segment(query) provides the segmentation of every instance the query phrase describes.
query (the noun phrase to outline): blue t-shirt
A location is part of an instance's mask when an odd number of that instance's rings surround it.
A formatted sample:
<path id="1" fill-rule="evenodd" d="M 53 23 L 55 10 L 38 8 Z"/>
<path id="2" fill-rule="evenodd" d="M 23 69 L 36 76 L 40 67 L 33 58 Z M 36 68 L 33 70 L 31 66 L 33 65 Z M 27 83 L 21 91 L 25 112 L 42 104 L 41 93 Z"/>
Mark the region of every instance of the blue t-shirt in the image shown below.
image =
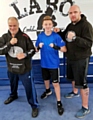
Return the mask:
<path id="1" fill-rule="evenodd" d="M 41 67 L 43 68 L 54 69 L 59 67 L 59 62 L 60 64 L 58 50 L 54 50 L 56 49 L 50 47 L 49 45 L 50 43 L 54 43 L 56 45 L 60 47 L 65 46 L 65 43 L 62 39 L 57 33 L 53 32 L 52 31 L 51 35 L 48 36 L 44 33 L 46 32 L 41 32 L 38 36 L 35 46 L 38 47 L 39 45 L 39 43 L 43 43 L 44 45 L 43 46 L 40 50 L 41 60 Z"/>

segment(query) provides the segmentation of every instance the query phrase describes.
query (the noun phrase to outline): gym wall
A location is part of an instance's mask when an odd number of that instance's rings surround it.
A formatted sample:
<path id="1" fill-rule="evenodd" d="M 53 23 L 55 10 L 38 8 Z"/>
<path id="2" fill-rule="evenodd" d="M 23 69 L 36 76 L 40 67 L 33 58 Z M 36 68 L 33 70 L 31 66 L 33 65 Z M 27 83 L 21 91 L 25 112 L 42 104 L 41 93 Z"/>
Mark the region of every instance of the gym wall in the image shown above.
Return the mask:
<path id="1" fill-rule="evenodd" d="M 70 21 L 68 15 L 68 11 L 70 6 L 74 4 L 75 4 L 79 5 L 81 9 L 81 13 L 86 15 L 87 18 L 89 22 L 93 25 L 93 12 L 92 14 L 93 8 L 93 0 L 1 0 L 0 3 L 0 35 L 1 37 L 3 33 L 7 32 L 8 29 L 7 20 L 9 17 L 14 16 L 18 18 L 21 30 L 28 34 L 33 41 L 34 44 L 36 39 L 37 39 L 37 35 L 42 31 L 42 25 L 41 25 L 43 17 L 46 15 L 50 15 L 52 18 L 54 22 L 54 26 L 57 27 L 61 28 L 63 31 L 67 25 Z M 42 80 L 40 68 L 40 53 L 37 53 L 33 58 L 33 68 L 34 74 L 36 81 L 42 83 Z M 4 56 L 0 56 L 0 83 L 3 79 L 3 83 L 7 82 L 8 78 L 7 77 L 7 72 L 6 61 Z M 65 67 L 64 62 L 63 53 L 59 53 L 60 55 L 61 62 L 60 69 L 60 81 L 63 82 L 67 82 L 65 78 Z M 92 54 L 90 63 L 89 67 L 88 76 L 89 82 L 92 82 L 93 72 L 92 74 L 93 63 L 92 58 L 93 54 Z M 92 50 L 93 52 L 93 47 Z"/>

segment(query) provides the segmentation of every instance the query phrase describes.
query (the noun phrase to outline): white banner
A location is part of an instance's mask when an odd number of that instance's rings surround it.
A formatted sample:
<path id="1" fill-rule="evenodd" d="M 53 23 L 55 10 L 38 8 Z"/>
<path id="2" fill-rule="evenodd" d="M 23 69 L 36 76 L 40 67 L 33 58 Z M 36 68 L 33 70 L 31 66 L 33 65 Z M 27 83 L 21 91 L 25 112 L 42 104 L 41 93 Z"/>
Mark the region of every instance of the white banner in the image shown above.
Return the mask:
<path id="1" fill-rule="evenodd" d="M 1 0 L 0 3 L 0 13 L 1 11 L 0 20 L 0 36 L 8 30 L 7 19 L 12 16 L 14 16 L 18 18 L 19 20 L 21 30 L 25 32 L 25 33 L 29 35 L 32 40 L 36 40 L 37 38 L 38 32 L 39 34 L 42 30 L 42 25 L 41 25 L 43 17 L 46 15 L 50 15 L 53 19 L 54 23 L 54 26 L 59 27 L 63 29 L 65 29 L 65 28 L 70 21 L 68 17 L 68 11 L 70 6 L 74 4 L 75 4 L 79 5 L 81 9 L 81 13 L 85 14 L 88 20 L 92 25 L 93 23 L 93 13 L 92 15 L 93 7 L 93 0 Z M 36 55 L 36 58 L 39 58 L 39 56 L 37 57 Z"/>

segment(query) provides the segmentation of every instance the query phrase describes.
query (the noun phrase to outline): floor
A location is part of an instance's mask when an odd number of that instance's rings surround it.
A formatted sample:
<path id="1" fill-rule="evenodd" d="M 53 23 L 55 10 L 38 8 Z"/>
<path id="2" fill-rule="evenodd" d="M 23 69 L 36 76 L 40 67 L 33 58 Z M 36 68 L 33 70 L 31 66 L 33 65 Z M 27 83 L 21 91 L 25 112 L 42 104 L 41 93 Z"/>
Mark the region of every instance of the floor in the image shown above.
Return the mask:
<path id="1" fill-rule="evenodd" d="M 19 97 L 18 99 L 11 103 L 7 105 L 4 105 L 4 100 L 7 99 L 8 96 L 10 92 L 10 87 L 8 86 L 0 86 L 0 120 L 34 120 L 32 119 L 39 120 L 76 120 L 78 119 L 74 117 L 75 113 L 81 108 L 81 101 L 80 97 L 69 99 L 64 98 L 64 94 L 70 91 L 71 91 L 71 84 L 61 84 L 61 97 L 62 101 L 65 111 L 63 115 L 61 116 L 58 115 L 57 111 L 56 100 L 53 88 L 51 84 L 51 88 L 53 92 L 53 94 L 45 99 L 44 100 L 40 99 L 40 96 L 44 90 L 44 85 L 42 84 L 36 84 L 36 88 L 38 97 L 38 100 L 40 105 L 39 110 L 39 114 L 37 118 L 32 118 L 31 115 L 31 108 L 29 104 L 27 102 L 24 89 L 22 85 L 19 85 L 18 91 Z M 89 106 L 91 111 L 90 114 L 89 114 L 82 119 L 85 120 L 92 120 L 93 118 L 93 83 L 89 84 L 90 89 Z"/>

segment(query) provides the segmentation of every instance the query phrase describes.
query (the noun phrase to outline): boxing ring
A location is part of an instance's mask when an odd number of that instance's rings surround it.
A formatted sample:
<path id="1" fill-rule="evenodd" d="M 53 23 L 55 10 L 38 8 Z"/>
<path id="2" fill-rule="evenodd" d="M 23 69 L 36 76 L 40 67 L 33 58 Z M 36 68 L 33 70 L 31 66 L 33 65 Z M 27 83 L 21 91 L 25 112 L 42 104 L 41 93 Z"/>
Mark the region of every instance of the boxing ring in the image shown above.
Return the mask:
<path id="1" fill-rule="evenodd" d="M 32 62 L 32 75 L 36 84 L 41 84 L 43 83 L 41 71 L 40 62 L 40 55 L 39 57 L 40 53 L 35 53 L 37 54 L 33 57 Z M 9 85 L 9 80 L 7 76 L 7 67 L 6 60 L 5 56 L 0 56 L 0 85 Z M 62 53 L 60 53 L 60 59 L 59 74 L 59 79 L 60 83 L 69 83 L 66 78 L 66 59 Z M 87 78 L 89 83 L 93 83 L 93 56 L 91 56 L 90 59 L 88 70 Z"/>

